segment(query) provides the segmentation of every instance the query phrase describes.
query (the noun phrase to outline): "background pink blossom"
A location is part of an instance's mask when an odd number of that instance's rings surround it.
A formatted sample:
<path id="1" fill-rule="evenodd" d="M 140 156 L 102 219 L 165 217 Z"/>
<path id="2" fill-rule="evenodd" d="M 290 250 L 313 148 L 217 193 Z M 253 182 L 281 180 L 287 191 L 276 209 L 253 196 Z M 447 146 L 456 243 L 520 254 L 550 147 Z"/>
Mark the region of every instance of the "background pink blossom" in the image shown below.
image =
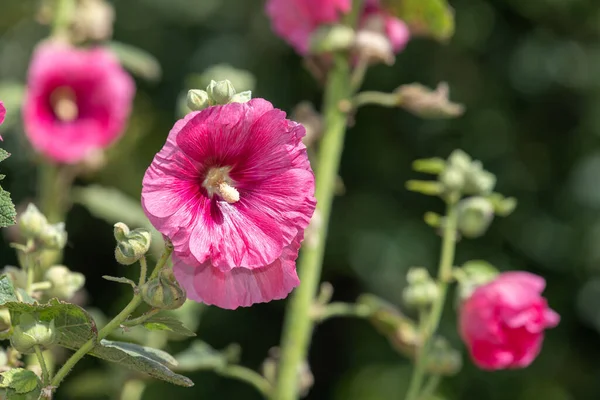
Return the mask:
<path id="1" fill-rule="evenodd" d="M 85 158 L 92 150 L 104 148 L 114 142 L 122 134 L 130 112 L 135 89 L 133 80 L 122 68 L 111 52 L 103 48 L 79 49 L 57 42 L 44 42 L 36 48 L 29 68 L 26 97 L 23 109 L 23 115 L 26 134 L 34 149 L 50 159 L 60 163 L 75 163 Z M 76 113 L 73 119 L 66 121 L 58 118 L 52 102 L 57 93 L 69 93 L 76 107 Z"/>
<path id="2" fill-rule="evenodd" d="M 540 352 L 545 329 L 556 326 L 560 319 L 559 315 L 548 307 L 546 299 L 540 296 L 546 284 L 542 277 L 524 272 L 508 272 L 499 275 L 495 280 L 476 289 L 472 295 L 461 306 L 459 318 L 461 335 L 475 363 L 482 369 L 493 370 L 511 368 L 522 368 L 528 366 Z"/>
<path id="3" fill-rule="evenodd" d="M 0 124 L 2 124 L 5 118 L 6 112 L 6 110 L 2 101 L 0 101 Z"/>

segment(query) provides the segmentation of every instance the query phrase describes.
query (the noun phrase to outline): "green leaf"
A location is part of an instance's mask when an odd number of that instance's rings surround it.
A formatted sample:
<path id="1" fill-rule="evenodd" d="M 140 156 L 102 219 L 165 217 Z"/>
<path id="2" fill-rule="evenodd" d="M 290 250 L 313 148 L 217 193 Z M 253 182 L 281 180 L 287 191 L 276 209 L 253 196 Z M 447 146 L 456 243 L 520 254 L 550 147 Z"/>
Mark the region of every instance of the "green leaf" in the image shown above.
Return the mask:
<path id="1" fill-rule="evenodd" d="M 454 12 L 446 0 L 383 0 L 382 3 L 391 13 L 405 22 L 409 27 L 413 35 L 427 36 L 443 42 L 448 40 L 454 35 L 455 27 Z"/>
<path id="2" fill-rule="evenodd" d="M 126 284 L 130 285 L 135 288 L 136 287 L 136 283 L 132 280 L 127 278 L 121 277 L 116 277 L 105 275 L 101 277 L 102 278 L 109 281 Z"/>
<path id="3" fill-rule="evenodd" d="M 16 210 L 10 196 L 10 193 L 0 188 L 0 227 L 5 227 L 13 225 L 16 223 Z"/>
<path id="4" fill-rule="evenodd" d="M 135 75 L 150 81 L 155 81 L 159 80 L 162 74 L 162 70 L 159 62 L 153 55 L 135 46 L 113 41 L 109 43 L 109 47 L 116 55 L 123 66 Z"/>
<path id="5" fill-rule="evenodd" d="M 8 302 L 14 302 L 18 301 L 13 284 L 9 277 L 6 275 L 2 275 L 0 278 L 0 306 Z"/>
<path id="6" fill-rule="evenodd" d="M 109 361 L 114 362 L 131 369 L 145 373 L 155 378 L 163 380 L 180 386 L 189 387 L 193 386 L 193 382 L 188 378 L 173 372 L 166 366 L 178 364 L 176 359 L 167 353 L 159 350 L 130 343 L 102 340 L 100 344 L 93 349 L 89 354 L 96 357 Z M 70 347 L 74 349 L 77 348 L 76 344 Z"/>
<path id="7" fill-rule="evenodd" d="M 5 160 L 6 159 L 10 156 L 10 152 L 9 154 L 6 150 L 0 148 L 0 162 Z"/>
<path id="8" fill-rule="evenodd" d="M 17 288 L 16 290 L 17 292 L 17 296 L 19 300 L 20 301 L 26 303 L 31 304 L 35 303 L 35 301 L 25 290 L 21 288 Z"/>
<path id="9" fill-rule="evenodd" d="M 0 387 L 13 389 L 18 394 L 22 394 L 31 392 L 42 385 L 35 373 L 29 370 L 18 368 L 14 368 L 0 374 L 2 380 L 0 383 Z"/>
<path id="10" fill-rule="evenodd" d="M 144 322 L 143 325 L 146 329 L 151 330 L 167 331 L 184 336 L 192 337 L 197 335 L 195 333 L 183 325 L 183 323 L 174 317 L 169 315 L 162 314 L 158 314 L 153 316 Z"/>
<path id="11" fill-rule="evenodd" d="M 151 252 L 155 255 L 159 255 L 162 250 L 162 235 L 156 231 L 147 218 L 143 210 L 139 201 L 128 196 L 114 188 L 105 187 L 98 185 L 90 185 L 85 187 L 77 188 L 73 190 L 73 200 L 78 203 L 86 207 L 93 215 L 106 221 L 112 225 L 118 222 L 122 222 L 131 227 L 148 229 L 152 234 Z"/>
<path id="12" fill-rule="evenodd" d="M 197 340 L 191 343 L 189 348 L 178 354 L 174 357 L 178 361 L 177 371 L 183 371 L 211 370 L 224 368 L 231 362 L 227 348 L 224 352 L 219 352 L 203 341 Z"/>

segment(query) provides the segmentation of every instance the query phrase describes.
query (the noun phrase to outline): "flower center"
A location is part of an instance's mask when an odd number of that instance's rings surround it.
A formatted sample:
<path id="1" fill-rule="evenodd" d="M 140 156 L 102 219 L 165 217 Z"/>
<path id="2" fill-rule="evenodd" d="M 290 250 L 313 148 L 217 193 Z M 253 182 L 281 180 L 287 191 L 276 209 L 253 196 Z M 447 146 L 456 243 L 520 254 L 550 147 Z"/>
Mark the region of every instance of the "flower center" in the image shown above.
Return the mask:
<path id="1" fill-rule="evenodd" d="M 61 86 L 53 91 L 50 96 L 50 103 L 55 116 L 59 120 L 63 122 L 70 122 L 74 120 L 78 117 L 79 113 L 78 107 L 76 101 L 76 96 L 74 91 L 70 87 Z"/>
<path id="2" fill-rule="evenodd" d="M 229 204 L 237 203 L 240 199 L 240 195 L 236 188 L 233 185 L 234 181 L 230 178 L 229 173 L 232 167 L 214 167 L 210 168 L 202 184 L 212 199 L 213 194 L 217 194 Z"/>

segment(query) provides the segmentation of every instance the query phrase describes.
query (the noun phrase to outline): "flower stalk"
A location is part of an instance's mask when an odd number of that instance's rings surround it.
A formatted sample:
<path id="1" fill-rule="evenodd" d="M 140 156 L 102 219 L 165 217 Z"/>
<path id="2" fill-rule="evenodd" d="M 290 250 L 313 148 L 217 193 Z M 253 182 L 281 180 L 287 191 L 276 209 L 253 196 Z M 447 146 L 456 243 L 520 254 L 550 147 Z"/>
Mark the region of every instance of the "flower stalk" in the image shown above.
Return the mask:
<path id="1" fill-rule="evenodd" d="M 425 377 L 428 353 L 431 347 L 432 342 L 432 338 L 439 325 L 446 298 L 449 283 L 452 278 L 452 267 L 454 262 L 454 258 L 456 245 L 458 216 L 456 199 L 448 197 L 446 217 L 443 229 L 443 235 L 441 252 L 438 272 L 437 283 L 439 290 L 439 295 L 434 302 L 428 314 L 424 319 L 424 328 L 422 331 L 424 338 L 423 343 L 417 354 L 415 366 L 410 382 L 405 400 L 416 400 L 420 399 L 420 395 Z M 426 390 L 430 391 L 431 387 Z"/>

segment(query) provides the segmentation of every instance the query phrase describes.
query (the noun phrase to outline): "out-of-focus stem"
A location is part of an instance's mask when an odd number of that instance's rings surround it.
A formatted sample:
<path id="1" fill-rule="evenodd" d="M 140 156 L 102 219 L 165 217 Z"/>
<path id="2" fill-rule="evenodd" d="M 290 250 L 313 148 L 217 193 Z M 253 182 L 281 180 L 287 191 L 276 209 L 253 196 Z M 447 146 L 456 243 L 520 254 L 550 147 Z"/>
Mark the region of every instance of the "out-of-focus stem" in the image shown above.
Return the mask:
<path id="1" fill-rule="evenodd" d="M 449 282 L 452 278 L 452 270 L 456 245 L 457 231 L 457 212 L 456 201 L 448 199 L 447 211 L 443 231 L 442 247 L 441 251 L 437 282 L 439 289 L 439 296 L 433 304 L 425 324 L 424 331 L 424 341 L 417 355 L 415 366 L 405 400 L 415 400 L 419 399 L 420 392 L 424 381 L 427 363 L 427 359 L 433 336 L 438 327 L 444 306 Z"/>
<path id="2" fill-rule="evenodd" d="M 55 0 L 54 14 L 53 18 L 52 29 L 52 36 L 58 36 L 65 35 L 72 21 L 72 16 L 76 6 L 75 0 Z"/>

